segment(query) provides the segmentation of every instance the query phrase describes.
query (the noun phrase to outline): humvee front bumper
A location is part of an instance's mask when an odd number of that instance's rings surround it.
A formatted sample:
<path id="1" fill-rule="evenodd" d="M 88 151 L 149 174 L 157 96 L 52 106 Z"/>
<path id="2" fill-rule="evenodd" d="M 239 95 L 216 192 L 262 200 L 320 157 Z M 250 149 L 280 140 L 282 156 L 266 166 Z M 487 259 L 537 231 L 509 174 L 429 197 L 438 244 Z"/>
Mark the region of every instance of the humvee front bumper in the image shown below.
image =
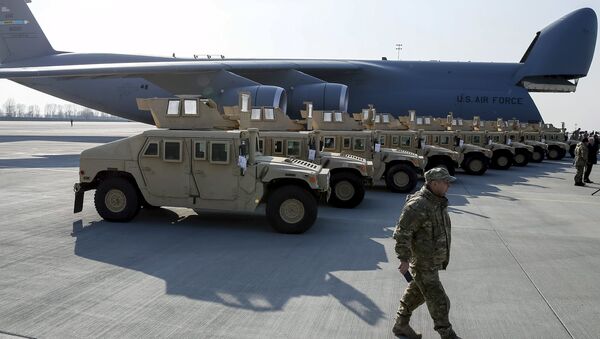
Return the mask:
<path id="1" fill-rule="evenodd" d="M 74 207 L 74 213 L 78 213 L 82 211 L 83 205 L 84 195 L 85 191 L 93 189 L 91 183 L 75 183 L 73 189 L 75 194 Z"/>

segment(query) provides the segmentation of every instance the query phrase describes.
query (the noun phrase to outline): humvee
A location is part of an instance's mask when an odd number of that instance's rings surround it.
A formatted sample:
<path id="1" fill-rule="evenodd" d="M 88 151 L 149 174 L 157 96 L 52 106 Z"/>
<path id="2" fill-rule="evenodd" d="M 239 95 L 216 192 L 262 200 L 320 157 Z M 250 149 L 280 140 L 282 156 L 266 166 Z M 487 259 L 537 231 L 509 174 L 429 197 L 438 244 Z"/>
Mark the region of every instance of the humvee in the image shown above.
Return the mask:
<path id="1" fill-rule="evenodd" d="M 150 110 L 158 127 L 176 126 L 183 129 L 161 129 L 145 131 L 141 134 L 89 149 L 82 152 L 80 160 L 80 181 L 75 184 L 75 214 L 83 209 L 84 192 L 95 189 L 94 201 L 96 209 L 100 216 L 107 221 L 124 222 L 131 220 L 136 216 L 141 206 L 161 206 L 184 207 L 201 210 L 237 211 L 252 212 L 262 203 L 266 203 L 266 216 L 272 227 L 278 232 L 295 234 L 305 232 L 314 224 L 317 216 L 317 199 L 326 199 L 329 192 L 329 170 L 319 165 L 296 159 L 260 155 L 257 151 L 259 135 L 257 129 L 214 131 L 194 130 L 194 122 L 201 119 L 204 104 L 196 99 L 159 101 L 163 108 Z M 151 99 L 141 99 L 137 101 L 140 109 L 147 110 Z"/>
<path id="2" fill-rule="evenodd" d="M 548 145 L 547 156 L 548 160 L 561 160 L 570 150 L 569 144 L 565 142 L 565 138 L 564 127 L 561 129 L 554 127 L 551 123 L 545 124 L 540 123 L 538 126 L 540 133 L 541 140 Z"/>
<path id="3" fill-rule="evenodd" d="M 521 167 L 526 166 L 532 158 L 534 147 L 514 140 L 509 138 L 506 131 L 509 127 L 508 123 L 499 118 L 495 121 L 483 121 L 482 129 L 485 130 L 487 138 L 494 144 L 502 144 L 514 149 L 513 165 Z"/>
<path id="4" fill-rule="evenodd" d="M 543 161 L 546 153 L 548 149 L 548 145 L 540 141 L 540 133 L 533 131 L 523 131 L 522 129 L 526 128 L 526 124 L 522 124 L 517 120 L 509 120 L 509 127 L 511 127 L 507 132 L 508 138 L 513 142 L 517 140 L 519 142 L 533 147 L 532 155 L 530 160 L 533 162 L 539 163 Z"/>

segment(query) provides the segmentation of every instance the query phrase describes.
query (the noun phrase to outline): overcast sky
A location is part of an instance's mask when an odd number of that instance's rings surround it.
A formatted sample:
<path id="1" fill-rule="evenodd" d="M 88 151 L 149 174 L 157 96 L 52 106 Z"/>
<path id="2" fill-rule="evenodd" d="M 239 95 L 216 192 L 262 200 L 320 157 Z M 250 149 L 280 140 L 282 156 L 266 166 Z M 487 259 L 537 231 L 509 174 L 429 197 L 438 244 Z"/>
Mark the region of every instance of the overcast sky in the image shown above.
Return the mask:
<path id="1" fill-rule="evenodd" d="M 427 1 L 383 0 L 362 1 L 348 0 L 310 0 L 298 1 L 276 0 L 218 0 L 213 1 L 175 0 L 171 1 L 127 0 L 78 1 L 74 0 L 33 0 L 30 7 L 55 50 L 82 52 L 102 52 L 136 54 L 190 57 L 194 54 L 223 54 L 229 58 L 292 58 L 363 59 L 397 58 L 395 44 L 401 43 L 400 59 L 417 60 L 518 62 L 534 37 L 535 33 L 557 19 L 576 9 L 588 6 L 600 14 L 600 0 L 564 0 L 535 1 L 529 0 L 478 1 L 474 0 L 431 0 Z M 600 62 L 597 50 L 596 56 L 587 77 L 580 80 L 577 92 L 568 94 L 553 93 L 532 95 L 544 119 L 556 125 L 565 120 L 570 130 L 577 124 L 583 128 L 600 130 Z M 0 105 L 11 97 L 22 103 L 30 104 L 65 103 L 58 99 L 5 80 L 0 80 Z"/>

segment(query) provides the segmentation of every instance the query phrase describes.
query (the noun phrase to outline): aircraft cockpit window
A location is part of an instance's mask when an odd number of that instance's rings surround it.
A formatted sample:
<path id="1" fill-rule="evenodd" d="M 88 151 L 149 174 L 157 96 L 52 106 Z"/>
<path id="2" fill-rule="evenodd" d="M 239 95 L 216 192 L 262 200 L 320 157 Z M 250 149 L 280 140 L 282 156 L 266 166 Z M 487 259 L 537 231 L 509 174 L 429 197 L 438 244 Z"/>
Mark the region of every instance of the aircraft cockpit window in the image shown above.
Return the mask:
<path id="1" fill-rule="evenodd" d="M 197 114 L 197 101 L 195 100 L 184 100 L 184 114 L 189 115 L 193 115 Z"/>
<path id="2" fill-rule="evenodd" d="M 332 120 L 332 113 L 330 112 L 324 112 L 323 115 L 323 121 L 326 122 L 331 122 Z"/>
<path id="3" fill-rule="evenodd" d="M 144 151 L 143 155 L 146 157 L 159 157 L 158 144 L 157 142 L 151 142 L 149 143 L 148 143 L 145 150 Z"/>
<path id="4" fill-rule="evenodd" d="M 177 141 L 175 140 L 171 141 L 165 140 L 164 143 L 164 155 L 163 160 L 167 162 L 181 162 L 182 160 L 182 152 L 181 141 Z"/>
<path id="5" fill-rule="evenodd" d="M 323 148 L 331 150 L 331 149 L 335 149 L 335 137 L 324 137 L 323 141 Z"/>
<path id="6" fill-rule="evenodd" d="M 338 122 L 342 122 L 342 113 L 340 112 L 335 112 L 335 121 Z"/>
<path id="7" fill-rule="evenodd" d="M 252 108 L 251 113 L 251 120 L 260 120 L 261 118 L 261 109 L 259 108 Z"/>
<path id="8" fill-rule="evenodd" d="M 272 108 L 265 108 L 264 110 L 265 120 L 274 120 L 274 109 Z"/>
<path id="9" fill-rule="evenodd" d="M 301 142 L 298 140 L 288 140 L 287 143 L 287 154 L 285 154 L 289 157 L 293 156 L 295 157 L 299 157 L 301 153 Z"/>
<path id="10" fill-rule="evenodd" d="M 354 142 L 353 149 L 355 151 L 364 151 L 365 149 L 366 139 L 364 138 L 354 138 Z"/>
<path id="11" fill-rule="evenodd" d="M 180 101 L 178 100 L 169 100 L 167 112 L 167 115 L 171 115 L 171 116 L 175 115 L 179 115 L 179 111 Z"/>
<path id="12" fill-rule="evenodd" d="M 194 160 L 206 160 L 206 142 L 204 141 L 196 141 L 194 145 L 195 145 L 194 150 Z"/>

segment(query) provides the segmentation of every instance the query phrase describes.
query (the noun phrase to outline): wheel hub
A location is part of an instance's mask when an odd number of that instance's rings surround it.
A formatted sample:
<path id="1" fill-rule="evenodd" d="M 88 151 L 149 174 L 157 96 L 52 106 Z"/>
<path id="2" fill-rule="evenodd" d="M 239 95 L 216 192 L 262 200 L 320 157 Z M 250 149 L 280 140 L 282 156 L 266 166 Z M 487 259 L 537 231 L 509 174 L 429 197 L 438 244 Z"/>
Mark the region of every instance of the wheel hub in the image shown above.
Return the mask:
<path id="1" fill-rule="evenodd" d="M 340 200 L 346 201 L 349 200 L 355 195 L 355 191 L 354 186 L 348 181 L 344 180 L 339 182 L 335 185 L 335 196 Z"/>
<path id="2" fill-rule="evenodd" d="M 519 164 L 523 163 L 525 160 L 525 156 L 522 154 L 517 154 L 515 157 L 515 162 Z"/>
<path id="3" fill-rule="evenodd" d="M 504 156 L 500 156 L 497 160 L 497 162 L 498 166 L 503 167 L 507 165 L 508 165 L 508 158 Z"/>
<path id="4" fill-rule="evenodd" d="M 481 171 L 483 167 L 483 162 L 479 159 L 475 159 L 470 162 L 469 166 L 471 170 L 471 171 L 476 172 Z"/>
<path id="5" fill-rule="evenodd" d="M 279 213 L 281 217 L 286 223 L 293 224 L 300 222 L 303 218 L 305 213 L 304 206 L 301 201 L 291 198 L 293 199 L 288 199 L 284 201 L 281 205 L 279 209 Z"/>
<path id="6" fill-rule="evenodd" d="M 121 190 L 115 189 L 110 189 L 105 196 L 105 205 L 111 212 L 115 213 L 119 213 L 125 210 L 126 204 L 126 198 L 125 194 Z"/>
<path id="7" fill-rule="evenodd" d="M 533 155 L 533 159 L 537 161 L 541 159 L 541 153 L 539 152 L 534 152 Z"/>
<path id="8" fill-rule="evenodd" d="M 549 156 L 550 158 L 554 159 L 558 158 L 558 151 L 554 149 L 552 149 L 551 151 L 550 149 Z"/>
<path id="9" fill-rule="evenodd" d="M 400 171 L 394 174 L 393 177 L 394 184 L 398 187 L 404 187 L 409 184 L 410 180 L 409 176 L 404 172 Z"/>

